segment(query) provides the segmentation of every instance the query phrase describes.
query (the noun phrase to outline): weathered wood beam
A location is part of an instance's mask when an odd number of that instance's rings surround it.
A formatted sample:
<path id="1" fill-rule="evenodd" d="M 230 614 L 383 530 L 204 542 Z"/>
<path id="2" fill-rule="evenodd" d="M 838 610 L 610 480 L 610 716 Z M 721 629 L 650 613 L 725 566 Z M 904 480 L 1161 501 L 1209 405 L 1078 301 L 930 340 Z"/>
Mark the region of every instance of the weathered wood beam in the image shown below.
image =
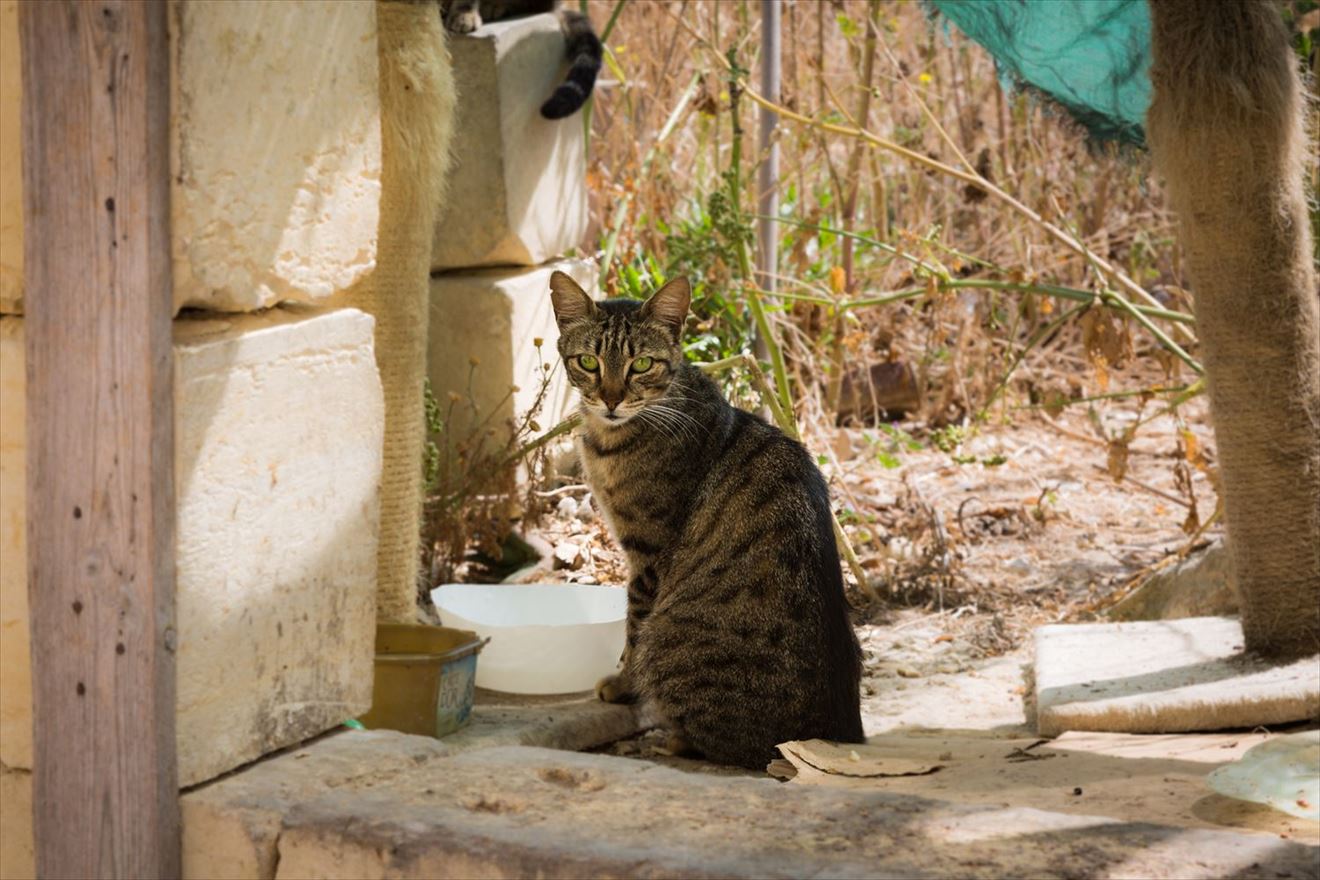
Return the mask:
<path id="1" fill-rule="evenodd" d="M 47 0 L 21 4 L 25 239 L 28 475 L 27 490 L 28 579 L 32 621 L 34 741 L 34 810 L 37 870 L 42 877 L 166 877 L 180 874 L 180 847 L 175 757 L 173 421 L 168 176 L 168 59 L 165 2 Z"/>

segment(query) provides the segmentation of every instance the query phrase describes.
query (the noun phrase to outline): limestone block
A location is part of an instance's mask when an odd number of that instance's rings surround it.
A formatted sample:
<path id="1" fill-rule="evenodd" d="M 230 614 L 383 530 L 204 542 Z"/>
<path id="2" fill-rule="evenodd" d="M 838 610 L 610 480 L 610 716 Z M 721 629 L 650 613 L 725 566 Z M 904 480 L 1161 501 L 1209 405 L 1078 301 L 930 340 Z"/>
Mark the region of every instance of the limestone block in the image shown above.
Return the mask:
<path id="1" fill-rule="evenodd" d="M 178 496 L 178 741 L 181 785 L 201 781 L 272 750 L 312 736 L 368 709 L 371 701 L 379 482 L 384 413 L 372 342 L 374 322 L 358 310 L 317 311 L 299 308 L 223 321 L 176 321 L 176 476 Z"/>
<path id="2" fill-rule="evenodd" d="M 279 858 L 277 847 L 283 815 L 300 802 L 342 786 L 388 784 L 392 778 L 412 771 L 449 752 L 443 741 L 389 731 L 356 731 L 328 737 L 295 752 L 283 754 L 189 792 L 181 798 L 183 877 L 204 880 L 228 878 L 273 878 Z"/>
<path id="3" fill-rule="evenodd" d="M 253 310 L 286 300 L 315 301 L 347 287 L 375 266 L 381 163 L 375 4 L 309 0 L 217 3 L 186 0 L 172 4 L 170 20 L 173 55 L 172 148 L 172 210 L 175 304 L 231 311 Z"/>
<path id="4" fill-rule="evenodd" d="M 17 0 L 0 0 L 0 313 L 19 313 L 22 309 L 23 281 L 23 218 L 21 152 L 21 72 L 17 15 Z"/>
<path id="5" fill-rule="evenodd" d="M 444 407 L 451 392 L 466 397 L 470 386 L 478 411 L 475 419 L 499 427 L 515 416 L 520 418 L 532 407 L 543 379 L 542 365 L 550 364 L 550 383 L 537 422 L 546 429 L 558 422 L 567 413 L 569 389 L 556 347 L 558 333 L 549 293 L 549 277 L 555 269 L 568 273 L 589 292 L 595 289 L 596 273 L 593 264 L 576 260 L 564 260 L 525 270 L 483 270 L 438 275 L 431 280 L 431 312 L 429 332 L 428 375 L 434 392 Z M 465 405 L 455 406 L 450 435 L 461 441 L 474 423 Z M 542 339 L 539 353 L 533 341 Z M 520 389 L 510 396 L 510 385 Z"/>
<path id="6" fill-rule="evenodd" d="M 30 664 L 26 575 L 25 504 L 26 417 L 23 318 L 0 315 L 0 763 L 13 767 L 30 767 L 32 746 Z"/>
<path id="7" fill-rule="evenodd" d="M 561 81 L 566 69 L 564 39 L 555 16 L 540 15 L 485 25 L 471 35 L 449 39 L 459 100 L 452 148 L 454 159 L 435 231 L 432 265 L 436 270 L 493 265 L 535 265 L 562 254 L 581 243 L 588 221 L 583 130 L 580 114 L 552 122 L 540 116 L 539 107 Z"/>
<path id="8" fill-rule="evenodd" d="M 0 880 L 30 880 L 36 876 L 32 808 L 32 777 L 29 771 L 0 766 Z"/>
<path id="9" fill-rule="evenodd" d="M 1240 609 L 1229 548 L 1221 538 L 1216 538 L 1210 545 L 1174 565 L 1151 576 L 1134 591 L 1110 610 L 1109 617 L 1116 620 L 1151 620 L 1224 615 L 1236 615 Z"/>
<path id="10" fill-rule="evenodd" d="M 371 699 L 377 533 L 383 406 L 373 351 L 373 320 L 359 311 L 290 306 L 256 315 L 180 319 L 175 322 L 175 473 L 177 500 L 177 728 L 180 783 L 195 784 L 271 751 L 322 732 L 368 709 Z M 22 492 L 11 492 L 11 473 L 20 487 L 23 443 L 10 424 L 11 412 L 22 409 L 21 318 L 3 318 L 4 411 L 4 581 L 5 737 L 0 761 L 12 767 L 31 767 L 31 740 L 16 733 L 31 723 L 27 670 L 11 669 L 11 643 L 26 639 L 25 578 L 21 568 L 11 576 L 10 558 L 23 558 Z"/>

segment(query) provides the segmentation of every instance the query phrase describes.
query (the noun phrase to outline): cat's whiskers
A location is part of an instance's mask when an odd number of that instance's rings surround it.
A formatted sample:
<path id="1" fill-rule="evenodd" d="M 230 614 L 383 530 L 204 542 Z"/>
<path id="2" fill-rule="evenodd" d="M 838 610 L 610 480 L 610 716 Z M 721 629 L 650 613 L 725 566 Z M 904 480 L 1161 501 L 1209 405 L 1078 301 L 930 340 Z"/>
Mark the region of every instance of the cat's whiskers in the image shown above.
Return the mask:
<path id="1" fill-rule="evenodd" d="M 644 424 L 660 432 L 676 443 L 683 443 L 683 438 L 676 433 L 674 429 L 664 422 L 648 416 L 647 411 L 643 410 L 636 413 L 636 418 Z"/>
<path id="2" fill-rule="evenodd" d="M 675 423 L 687 427 L 691 432 L 692 439 L 700 439 L 696 432 L 699 430 L 708 435 L 710 431 L 710 427 L 688 413 L 675 407 L 659 403 L 654 403 L 649 405 L 648 409 L 661 413 Z"/>
<path id="3" fill-rule="evenodd" d="M 653 423 L 664 423 L 682 434 L 683 438 L 691 442 L 699 441 L 700 437 L 697 432 L 692 426 L 694 424 L 701 428 L 700 424 L 689 417 L 687 422 L 678 417 L 687 415 L 671 408 L 653 404 L 640 411 L 651 414 L 658 422 Z"/>
<path id="4" fill-rule="evenodd" d="M 637 415 L 644 423 L 663 431 L 669 437 L 678 443 L 695 440 L 695 437 L 687 426 L 673 419 L 667 414 L 650 407 L 638 411 Z"/>

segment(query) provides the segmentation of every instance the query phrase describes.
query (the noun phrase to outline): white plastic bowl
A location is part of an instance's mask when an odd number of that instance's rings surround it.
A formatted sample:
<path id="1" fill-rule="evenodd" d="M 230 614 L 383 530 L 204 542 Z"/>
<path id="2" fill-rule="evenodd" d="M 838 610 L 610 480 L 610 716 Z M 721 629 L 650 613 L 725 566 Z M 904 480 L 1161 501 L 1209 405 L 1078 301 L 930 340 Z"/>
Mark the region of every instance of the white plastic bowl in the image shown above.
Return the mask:
<path id="1" fill-rule="evenodd" d="M 491 640 L 479 655 L 476 686 L 504 692 L 527 694 L 557 694 L 591 690 L 599 679 L 615 671 L 626 641 L 626 591 L 615 587 L 569 584 L 448 584 L 433 589 L 431 596 L 444 625 L 473 631 Z"/>

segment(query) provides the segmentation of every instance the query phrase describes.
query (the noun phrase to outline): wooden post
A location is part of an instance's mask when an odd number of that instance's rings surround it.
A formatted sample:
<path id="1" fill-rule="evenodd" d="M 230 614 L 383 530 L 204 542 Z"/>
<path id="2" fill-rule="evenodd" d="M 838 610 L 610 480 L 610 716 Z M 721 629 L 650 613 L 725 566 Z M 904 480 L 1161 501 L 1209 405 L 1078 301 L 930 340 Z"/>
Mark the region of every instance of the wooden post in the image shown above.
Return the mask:
<path id="1" fill-rule="evenodd" d="M 169 204 L 167 8 L 164 2 L 46 0 L 21 4 L 27 387 L 27 534 L 34 714 L 34 813 L 37 871 L 41 877 L 166 877 L 181 872 L 175 744 L 173 424 Z"/>

